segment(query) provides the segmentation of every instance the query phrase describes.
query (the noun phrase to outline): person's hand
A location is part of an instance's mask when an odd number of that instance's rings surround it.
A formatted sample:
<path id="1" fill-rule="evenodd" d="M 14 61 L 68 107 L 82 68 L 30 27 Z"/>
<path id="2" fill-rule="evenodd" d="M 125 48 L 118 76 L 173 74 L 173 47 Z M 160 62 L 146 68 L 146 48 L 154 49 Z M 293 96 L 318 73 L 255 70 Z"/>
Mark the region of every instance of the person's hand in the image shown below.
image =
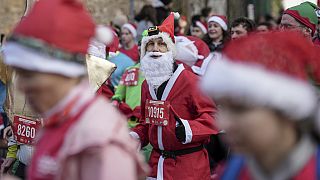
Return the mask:
<path id="1" fill-rule="evenodd" d="M 12 134 L 12 128 L 13 127 L 10 126 L 6 127 L 3 131 L 3 139 L 9 140 L 8 139 Z"/>
<path id="2" fill-rule="evenodd" d="M 15 160 L 15 158 L 8 157 L 10 158 L 6 158 L 2 164 L 1 167 L 0 174 L 6 173 L 11 166 L 12 166 Z"/>
<path id="3" fill-rule="evenodd" d="M 181 120 L 181 119 L 176 116 L 175 117 L 176 120 L 177 124 L 176 122 L 175 134 L 177 139 L 181 142 L 185 142 L 186 138 L 186 135 L 185 128 Z"/>

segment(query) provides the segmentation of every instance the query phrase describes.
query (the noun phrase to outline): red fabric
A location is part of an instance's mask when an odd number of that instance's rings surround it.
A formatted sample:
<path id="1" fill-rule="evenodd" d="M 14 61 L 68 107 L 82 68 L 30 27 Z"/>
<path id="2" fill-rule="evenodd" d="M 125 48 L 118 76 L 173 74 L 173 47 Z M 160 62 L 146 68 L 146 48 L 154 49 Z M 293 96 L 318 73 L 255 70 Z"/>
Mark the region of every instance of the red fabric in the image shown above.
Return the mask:
<path id="1" fill-rule="evenodd" d="M 90 38 L 94 35 L 95 31 L 95 25 L 92 19 L 89 14 L 81 4 L 76 1 L 50 0 L 43 0 L 36 2 L 32 10 L 21 22 L 14 30 L 14 34 L 19 35 L 32 37 L 43 40 L 47 43 L 71 53 L 80 53 L 84 54 L 87 53 L 88 46 Z M 61 29 L 64 29 L 63 33 L 62 34 Z"/>
<path id="2" fill-rule="evenodd" d="M 140 58 L 139 55 L 138 45 L 135 44 L 133 47 L 134 48 L 128 49 L 120 48 L 120 52 L 124 53 L 125 54 L 129 57 L 135 62 L 138 62 Z"/>
<path id="3" fill-rule="evenodd" d="M 138 118 L 139 120 L 141 117 L 141 106 L 136 106 L 133 111 L 133 115 L 132 113 L 133 116 Z"/>
<path id="4" fill-rule="evenodd" d="M 310 67 L 320 67 L 319 62 L 316 57 L 316 50 L 313 44 L 310 42 L 298 32 L 286 31 L 284 32 L 275 32 L 263 34 L 256 34 L 230 42 L 226 47 L 224 51 L 225 55 L 229 57 L 233 61 L 262 65 L 262 66 L 271 71 L 283 73 L 299 79 L 308 81 L 309 75 L 306 70 L 306 69 Z M 315 79 L 319 79 L 320 75 L 316 73 L 317 69 L 312 69 L 313 73 L 319 77 L 314 77 Z M 281 56 L 277 55 L 281 53 Z"/>
<path id="5" fill-rule="evenodd" d="M 53 122 L 59 122 L 60 124 L 51 125 L 43 128 L 42 134 L 39 140 L 36 145 L 36 149 L 33 157 L 31 163 L 28 173 L 28 180 L 55 180 L 57 172 L 55 168 L 57 168 L 57 159 L 58 153 L 64 141 L 64 138 L 71 126 L 81 119 L 79 118 L 87 108 L 95 99 L 92 100 L 85 104 L 83 106 L 76 115 L 72 116 L 67 115 L 63 116 L 52 116 L 55 117 L 60 117 L 60 120 L 47 119 Z M 61 123 L 61 119 L 63 119 L 64 123 Z"/>
<path id="6" fill-rule="evenodd" d="M 104 83 L 97 91 L 96 93 L 100 95 L 102 95 L 108 99 L 111 99 L 114 94 L 114 93 L 106 83 Z"/>
<path id="7" fill-rule="evenodd" d="M 119 110 L 125 115 L 126 115 L 127 118 L 130 118 L 132 115 L 133 110 L 129 107 L 129 105 L 124 102 L 120 102 L 119 105 Z"/>
<path id="8" fill-rule="evenodd" d="M 107 53 L 112 52 L 114 53 L 118 51 L 119 49 L 119 39 L 115 32 L 113 32 L 114 36 L 113 37 L 113 41 L 107 46 L 106 47 L 106 53 L 109 54 Z"/>
<path id="9" fill-rule="evenodd" d="M 170 102 L 172 108 L 180 118 L 188 121 L 192 131 L 192 141 L 187 144 L 183 144 L 177 140 L 175 133 L 176 121 L 173 112 L 170 112 L 169 124 L 162 128 L 162 141 L 165 150 L 176 150 L 195 147 L 208 142 L 211 134 L 216 134 L 218 131 L 215 125 L 213 114 L 215 114 L 216 110 L 215 106 L 209 97 L 204 96 L 195 84 L 198 84 L 198 77 L 191 72 L 184 70 L 177 79 L 172 88 L 166 100 Z M 190 154 L 179 156 L 175 160 L 169 158 L 164 160 L 164 179 L 182 179 L 187 180 L 210 179 L 210 171 L 207 152 L 204 148 L 203 150 Z M 142 146 L 146 146 L 150 142 L 154 149 L 159 149 L 158 138 L 158 126 L 154 125 L 145 124 L 145 101 L 152 98 L 145 80 L 142 86 L 141 111 L 141 117 L 140 124 L 135 127 L 132 130 L 138 134 L 141 140 Z M 157 165 L 160 155 L 157 151 L 152 151 L 149 163 L 152 168 L 151 176 L 156 178 L 157 172 Z"/>
<path id="10" fill-rule="evenodd" d="M 163 21 L 162 25 L 158 26 L 158 27 L 161 32 L 165 32 L 168 33 L 171 38 L 173 42 L 175 42 L 174 35 L 174 15 L 173 13 L 169 13 L 171 14 Z"/>
<path id="11" fill-rule="evenodd" d="M 293 17 L 300 22 L 308 27 L 312 29 L 312 35 L 314 34 L 316 29 L 316 25 L 310 22 L 310 20 L 306 17 L 302 17 L 299 13 L 298 11 L 294 10 L 287 9 L 284 13 L 284 14 L 288 14 Z"/>

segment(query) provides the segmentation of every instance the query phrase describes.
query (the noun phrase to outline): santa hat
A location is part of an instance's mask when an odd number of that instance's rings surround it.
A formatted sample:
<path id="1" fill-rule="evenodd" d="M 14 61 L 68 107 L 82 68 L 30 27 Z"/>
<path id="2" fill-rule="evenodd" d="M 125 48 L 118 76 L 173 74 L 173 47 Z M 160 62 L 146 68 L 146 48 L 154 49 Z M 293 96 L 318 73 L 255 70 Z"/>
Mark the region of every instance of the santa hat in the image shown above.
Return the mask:
<path id="1" fill-rule="evenodd" d="M 148 34 L 142 38 L 141 43 L 141 52 L 140 59 L 141 59 L 145 56 L 146 50 L 146 45 L 150 40 L 158 38 L 162 38 L 163 40 L 166 44 L 169 51 L 172 51 L 173 55 L 173 57 L 175 57 L 176 51 L 175 47 L 174 28 L 174 19 L 178 17 L 180 15 L 177 13 L 173 13 L 173 12 L 163 21 L 162 25 L 153 27 L 150 27 L 148 30 Z"/>
<path id="2" fill-rule="evenodd" d="M 227 18 L 225 16 L 219 15 L 213 15 L 215 16 L 211 16 L 208 20 L 208 24 L 211 22 L 215 22 L 219 24 L 225 32 L 226 31 L 227 31 L 228 28 L 227 23 Z"/>
<path id="3" fill-rule="evenodd" d="M 310 2 L 304 2 L 299 5 L 292 7 L 284 11 L 284 14 L 287 14 L 291 16 L 304 25 L 308 27 L 312 30 L 312 35 L 315 33 L 316 27 L 318 23 L 317 10 L 319 9 L 316 4 L 314 4 Z"/>
<path id="4" fill-rule="evenodd" d="M 4 52 L 5 56 L 5 63 L 8 65 L 28 70 L 41 72 L 58 74 L 70 77 L 78 77 L 87 73 L 86 66 L 86 55 L 90 39 L 94 37 L 98 40 L 106 44 L 112 41 L 112 33 L 108 28 L 95 25 L 91 17 L 80 2 L 76 0 L 42 0 L 37 2 L 27 16 L 17 25 L 12 34 L 8 39 Z"/>
<path id="5" fill-rule="evenodd" d="M 129 30 L 133 36 L 134 37 L 138 36 L 137 35 L 137 29 L 136 31 L 137 27 L 132 23 L 126 23 L 121 27 L 124 28 L 125 28 Z"/>
<path id="6" fill-rule="evenodd" d="M 116 56 L 119 52 L 118 53 L 119 49 L 119 39 L 116 33 L 114 31 L 113 34 L 113 41 L 109 44 L 106 46 L 106 51 L 108 54 L 108 59 L 109 59 Z"/>
<path id="7" fill-rule="evenodd" d="M 191 36 L 177 36 L 176 38 L 175 36 L 176 42 L 176 59 L 183 62 L 188 61 L 185 57 L 190 55 L 185 54 L 186 50 L 187 51 L 192 54 L 193 54 L 196 59 L 196 61 L 205 59 L 210 54 L 210 50 L 206 43 L 199 38 Z M 186 63 L 189 65 L 191 64 Z"/>
<path id="8" fill-rule="evenodd" d="M 207 32 L 207 28 L 205 24 L 200 21 L 194 21 L 196 22 L 192 25 L 194 26 L 191 26 L 191 28 L 195 27 L 199 27 L 204 34 L 208 33 Z"/>
<path id="9" fill-rule="evenodd" d="M 225 49 L 222 58 L 210 64 L 206 73 L 202 80 L 202 89 L 215 99 L 226 98 L 251 106 L 259 106 L 268 107 L 279 111 L 288 117 L 297 120 L 302 120 L 311 117 L 315 113 L 318 106 L 317 101 L 318 98 L 316 89 L 308 82 L 309 78 L 307 67 L 316 62 L 314 46 L 303 37 L 296 32 L 276 32 L 264 34 L 254 35 L 243 39 L 232 41 Z"/>

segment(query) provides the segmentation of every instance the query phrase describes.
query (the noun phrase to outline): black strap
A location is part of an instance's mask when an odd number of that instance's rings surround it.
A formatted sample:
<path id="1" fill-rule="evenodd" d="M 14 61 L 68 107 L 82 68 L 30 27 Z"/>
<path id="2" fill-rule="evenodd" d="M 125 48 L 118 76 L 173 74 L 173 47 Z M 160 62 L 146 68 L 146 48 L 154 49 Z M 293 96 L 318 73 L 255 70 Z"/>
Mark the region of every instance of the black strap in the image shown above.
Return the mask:
<path id="1" fill-rule="evenodd" d="M 176 159 L 176 156 L 179 156 L 189 154 L 202 150 L 205 147 L 202 145 L 199 146 L 185 149 L 184 149 L 172 151 L 169 151 L 156 149 L 154 150 L 161 154 L 164 158 L 169 158 Z"/>

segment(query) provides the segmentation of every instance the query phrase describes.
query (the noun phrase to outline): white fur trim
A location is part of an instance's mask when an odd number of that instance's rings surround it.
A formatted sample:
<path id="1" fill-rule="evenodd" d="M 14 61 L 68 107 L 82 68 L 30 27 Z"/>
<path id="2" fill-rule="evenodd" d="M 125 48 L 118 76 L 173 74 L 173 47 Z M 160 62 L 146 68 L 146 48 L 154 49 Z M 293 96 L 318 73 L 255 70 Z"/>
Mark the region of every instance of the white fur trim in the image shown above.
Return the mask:
<path id="1" fill-rule="evenodd" d="M 136 132 L 132 131 L 130 133 L 129 131 L 129 135 L 133 138 L 139 141 L 140 141 L 140 137 L 139 136 Z"/>
<path id="2" fill-rule="evenodd" d="M 296 120 L 301 120 L 308 117 L 313 114 L 317 105 L 317 97 L 316 90 L 311 85 L 306 82 L 296 79 L 285 74 L 273 72 L 262 67 L 252 64 L 238 63 L 230 61 L 227 57 L 222 57 L 222 59 L 210 63 L 207 71 L 202 80 L 201 85 L 202 89 L 212 97 L 216 99 L 227 97 L 241 102 L 242 103 L 246 103 L 251 106 L 262 106 L 274 108 L 282 112 L 289 117 Z"/>
<path id="3" fill-rule="evenodd" d="M 140 59 L 141 59 L 145 56 L 146 52 L 146 45 L 150 40 L 158 38 L 162 38 L 163 40 L 167 45 L 168 50 L 173 52 L 173 58 L 175 58 L 176 54 L 175 44 L 172 40 L 168 33 L 164 32 L 159 32 L 159 34 L 151 36 L 145 36 L 142 38 L 141 47 L 141 52 Z"/>
<path id="4" fill-rule="evenodd" d="M 197 27 L 199 27 L 203 32 L 205 35 L 207 33 L 207 29 L 200 21 L 196 21 L 196 23 L 195 23 Z"/>
<path id="5" fill-rule="evenodd" d="M 135 37 L 137 36 L 137 32 L 136 28 L 131 24 L 127 23 L 123 25 L 122 28 L 126 28 L 130 31 L 134 38 Z"/>
<path id="6" fill-rule="evenodd" d="M 107 45 L 112 42 L 113 38 L 113 33 L 111 29 L 107 27 L 100 25 L 98 25 L 95 30 L 95 38 L 99 41 L 105 44 L 106 45 Z"/>
<path id="7" fill-rule="evenodd" d="M 69 62 L 44 55 L 33 50 L 13 42 L 9 42 L 5 45 L 4 54 L 5 56 L 4 61 L 7 65 L 28 70 L 36 71 L 41 72 L 47 73 L 51 73 L 63 75 L 69 77 L 76 77 L 87 74 L 87 70 L 85 65 L 82 65 L 77 63 Z"/>
<path id="8" fill-rule="evenodd" d="M 157 178 L 155 179 L 159 180 L 163 180 L 164 179 L 163 172 L 163 168 L 165 167 L 163 167 L 165 159 L 164 160 L 163 156 L 160 156 L 159 161 L 158 159 L 157 174 Z"/>
<path id="9" fill-rule="evenodd" d="M 213 16 L 208 19 L 208 23 L 211 22 L 215 22 L 219 24 L 225 32 L 226 30 L 227 32 L 227 27 L 228 29 L 226 22 L 221 18 L 217 16 Z"/>
<path id="10" fill-rule="evenodd" d="M 183 144 L 187 144 L 191 142 L 192 140 L 192 130 L 188 121 L 183 119 L 181 119 L 182 122 L 185 128 L 186 139 L 185 142 L 181 143 Z"/>
<path id="11" fill-rule="evenodd" d="M 194 73 L 199 74 L 197 75 L 203 76 L 207 70 L 207 68 L 210 62 L 215 60 L 216 59 L 220 56 L 221 56 L 220 53 L 219 53 L 213 52 L 215 53 L 210 53 L 209 56 L 204 59 L 202 64 L 201 67 L 195 66 L 195 65 L 191 67 Z"/>

